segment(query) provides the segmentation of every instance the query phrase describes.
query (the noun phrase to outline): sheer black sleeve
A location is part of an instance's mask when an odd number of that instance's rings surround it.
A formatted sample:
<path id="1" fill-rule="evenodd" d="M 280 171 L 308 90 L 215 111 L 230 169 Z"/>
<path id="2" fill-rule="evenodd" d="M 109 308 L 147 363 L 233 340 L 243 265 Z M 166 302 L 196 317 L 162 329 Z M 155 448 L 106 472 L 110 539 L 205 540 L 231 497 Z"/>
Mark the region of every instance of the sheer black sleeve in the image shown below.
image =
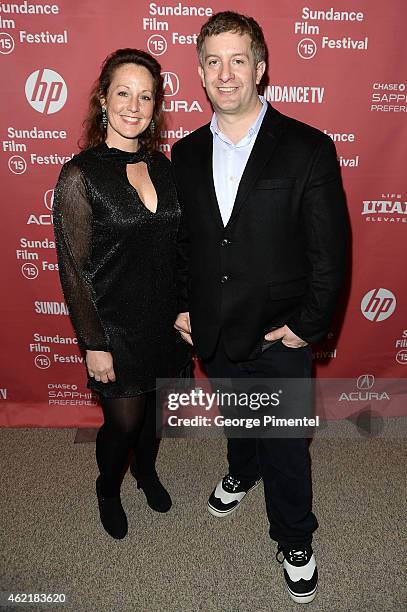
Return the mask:
<path id="1" fill-rule="evenodd" d="M 177 143 L 172 147 L 171 158 L 173 178 L 176 186 L 178 199 L 181 209 L 181 217 L 177 237 L 177 257 L 176 280 L 178 303 L 178 312 L 189 312 L 189 281 L 190 277 L 189 268 L 189 249 L 190 241 L 183 194 L 182 195 L 181 178 L 184 173 L 181 162 L 179 160 Z"/>
<path id="2" fill-rule="evenodd" d="M 87 195 L 85 182 L 81 170 L 71 162 L 67 162 L 62 169 L 54 194 L 54 227 L 60 278 L 64 296 L 70 312 L 71 319 L 77 335 L 79 346 L 83 349 L 109 351 L 109 340 L 98 313 L 93 287 L 85 268 L 91 254 L 92 224 L 92 209 Z"/>

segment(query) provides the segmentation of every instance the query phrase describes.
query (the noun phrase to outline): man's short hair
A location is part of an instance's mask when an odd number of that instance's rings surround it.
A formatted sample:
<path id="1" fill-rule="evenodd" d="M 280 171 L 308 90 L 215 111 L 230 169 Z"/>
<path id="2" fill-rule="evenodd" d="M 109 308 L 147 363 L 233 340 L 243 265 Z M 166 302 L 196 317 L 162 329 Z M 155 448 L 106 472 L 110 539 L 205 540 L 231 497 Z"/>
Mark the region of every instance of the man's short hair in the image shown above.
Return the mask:
<path id="1" fill-rule="evenodd" d="M 197 41 L 197 50 L 200 62 L 203 67 L 204 63 L 204 44 L 205 38 L 228 32 L 238 33 L 241 35 L 248 34 L 251 40 L 251 49 L 256 67 L 259 62 L 266 61 L 266 45 L 263 32 L 261 27 L 253 18 L 231 11 L 225 11 L 214 14 L 201 28 Z"/>

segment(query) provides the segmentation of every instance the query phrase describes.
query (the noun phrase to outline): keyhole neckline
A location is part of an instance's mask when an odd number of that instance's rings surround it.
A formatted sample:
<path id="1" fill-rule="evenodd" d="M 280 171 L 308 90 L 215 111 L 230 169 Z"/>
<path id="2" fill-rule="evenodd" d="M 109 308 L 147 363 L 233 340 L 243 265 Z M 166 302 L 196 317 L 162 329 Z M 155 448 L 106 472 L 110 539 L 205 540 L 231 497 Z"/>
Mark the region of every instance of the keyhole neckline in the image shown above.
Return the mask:
<path id="1" fill-rule="evenodd" d="M 151 177 L 148 164 L 146 162 L 147 175 L 149 179 L 155 195 L 155 210 L 150 209 L 143 200 L 137 188 L 131 183 L 127 170 L 127 164 L 125 167 L 125 173 L 127 182 L 130 187 L 136 194 L 138 199 L 145 210 L 149 213 L 153 215 L 157 215 L 159 200 L 157 191 Z"/>

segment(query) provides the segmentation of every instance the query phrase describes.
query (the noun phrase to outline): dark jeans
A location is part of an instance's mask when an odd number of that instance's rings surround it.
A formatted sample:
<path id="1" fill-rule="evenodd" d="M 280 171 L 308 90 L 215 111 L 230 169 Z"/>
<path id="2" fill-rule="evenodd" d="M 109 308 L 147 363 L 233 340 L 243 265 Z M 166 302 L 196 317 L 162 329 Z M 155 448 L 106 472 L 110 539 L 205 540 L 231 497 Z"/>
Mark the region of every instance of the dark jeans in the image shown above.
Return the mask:
<path id="1" fill-rule="evenodd" d="M 283 546 L 311 544 L 312 535 L 318 526 L 317 520 L 312 511 L 312 487 L 308 439 L 302 438 L 263 438 L 228 438 L 228 453 L 229 471 L 233 476 L 246 480 L 254 480 L 263 477 L 266 507 L 270 525 L 269 536 Z M 203 362 L 209 378 L 310 378 L 312 362 L 311 348 L 308 346 L 296 349 L 286 347 L 279 341 L 254 360 L 235 363 L 228 358 L 221 337 L 213 357 Z"/>

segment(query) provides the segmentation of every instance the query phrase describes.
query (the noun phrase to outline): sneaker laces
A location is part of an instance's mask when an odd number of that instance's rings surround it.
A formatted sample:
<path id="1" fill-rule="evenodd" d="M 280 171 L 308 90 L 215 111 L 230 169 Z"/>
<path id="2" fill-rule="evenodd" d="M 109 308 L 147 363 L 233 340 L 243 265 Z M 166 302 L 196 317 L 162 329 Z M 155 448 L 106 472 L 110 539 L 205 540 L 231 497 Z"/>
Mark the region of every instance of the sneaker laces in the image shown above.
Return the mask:
<path id="1" fill-rule="evenodd" d="M 224 477 L 223 481 L 223 485 L 225 489 L 230 491 L 233 492 L 240 486 L 241 482 L 240 480 L 228 474 L 228 475 Z"/>
<path id="2" fill-rule="evenodd" d="M 290 562 L 299 563 L 306 563 L 308 560 L 308 553 L 307 549 L 289 549 L 284 552 L 284 549 L 279 545 L 276 555 L 276 559 L 279 563 L 283 563 L 284 559 Z M 283 558 L 281 560 L 279 557 L 280 552 L 283 554 Z"/>

